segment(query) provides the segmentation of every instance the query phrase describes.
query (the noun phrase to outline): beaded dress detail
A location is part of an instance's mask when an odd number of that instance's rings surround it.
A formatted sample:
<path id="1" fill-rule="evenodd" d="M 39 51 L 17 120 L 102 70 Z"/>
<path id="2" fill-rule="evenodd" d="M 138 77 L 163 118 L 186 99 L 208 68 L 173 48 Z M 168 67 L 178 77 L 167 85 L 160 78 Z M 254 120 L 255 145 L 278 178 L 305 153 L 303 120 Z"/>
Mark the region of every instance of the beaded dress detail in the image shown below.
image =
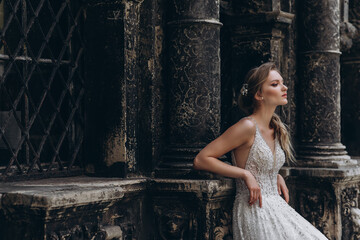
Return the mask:
<path id="1" fill-rule="evenodd" d="M 323 234 L 304 218 L 293 209 L 279 194 L 277 190 L 277 175 L 279 170 L 285 162 L 285 155 L 276 136 L 275 143 L 275 152 L 274 154 L 263 138 L 254 119 L 250 117 L 247 117 L 255 123 L 256 127 L 255 139 L 250 149 L 248 158 L 245 167 L 245 169 L 251 172 L 257 181 L 261 189 L 262 201 L 262 208 L 259 207 L 259 200 L 251 206 L 249 204 L 249 191 L 245 183 L 242 179 L 236 179 L 236 195 L 233 210 L 233 240 L 240 240 L 319 240 L 328 239 Z M 232 163 L 236 166 L 235 156 L 233 151 L 231 151 Z"/>

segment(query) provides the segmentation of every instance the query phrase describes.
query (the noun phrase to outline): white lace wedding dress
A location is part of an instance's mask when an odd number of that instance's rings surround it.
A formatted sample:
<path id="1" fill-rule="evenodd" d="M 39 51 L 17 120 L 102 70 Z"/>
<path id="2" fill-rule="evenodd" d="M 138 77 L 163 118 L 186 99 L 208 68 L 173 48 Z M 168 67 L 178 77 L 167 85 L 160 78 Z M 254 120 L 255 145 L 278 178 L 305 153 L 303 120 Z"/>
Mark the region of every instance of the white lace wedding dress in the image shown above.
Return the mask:
<path id="1" fill-rule="evenodd" d="M 254 142 L 250 149 L 249 155 L 246 164 L 245 169 L 250 171 L 254 176 L 258 183 L 261 189 L 262 199 L 262 208 L 259 207 L 258 201 L 250 207 L 249 202 L 249 191 L 245 183 L 242 179 L 236 179 L 236 196 L 233 209 L 233 240 L 310 240 L 327 239 L 323 234 L 304 218 L 293 209 L 279 194 L 277 190 L 277 175 L 279 170 L 285 162 L 285 155 L 276 137 L 275 142 L 275 156 L 261 135 L 255 120 L 251 118 L 256 124 L 256 130 Z M 231 155 L 233 164 L 236 165 L 235 156 L 232 150 Z"/>

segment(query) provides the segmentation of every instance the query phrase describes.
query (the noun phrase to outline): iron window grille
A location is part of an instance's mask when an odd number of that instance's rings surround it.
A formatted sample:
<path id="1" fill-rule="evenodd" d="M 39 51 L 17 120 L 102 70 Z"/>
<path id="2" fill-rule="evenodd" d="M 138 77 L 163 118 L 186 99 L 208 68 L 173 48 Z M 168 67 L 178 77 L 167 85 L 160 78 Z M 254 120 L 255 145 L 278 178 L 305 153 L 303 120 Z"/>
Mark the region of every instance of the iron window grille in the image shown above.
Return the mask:
<path id="1" fill-rule="evenodd" d="M 0 0 L 0 31 L 1 35 L 0 50 L 0 179 L 4 180 L 71 175 L 82 173 L 82 148 L 84 132 L 84 115 L 83 111 L 84 83 L 82 66 L 84 47 L 81 30 L 83 19 L 84 6 L 80 1 L 70 0 Z"/>

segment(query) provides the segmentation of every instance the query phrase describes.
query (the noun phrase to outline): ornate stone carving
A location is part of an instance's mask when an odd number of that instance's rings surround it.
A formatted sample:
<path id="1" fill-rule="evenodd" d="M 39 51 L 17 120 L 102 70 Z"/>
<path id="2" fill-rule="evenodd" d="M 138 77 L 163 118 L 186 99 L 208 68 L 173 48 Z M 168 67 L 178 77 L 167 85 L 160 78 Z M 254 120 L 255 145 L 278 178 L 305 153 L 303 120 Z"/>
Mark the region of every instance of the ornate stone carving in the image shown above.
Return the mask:
<path id="1" fill-rule="evenodd" d="M 178 239 L 180 240 L 191 239 L 196 236 L 196 229 L 197 223 L 193 215 L 189 210 L 185 208 L 177 201 L 173 201 L 165 205 L 159 206 L 154 207 L 155 218 L 157 229 L 158 235 L 159 233 L 159 238 L 164 240 L 171 239 Z M 173 204 L 176 204 L 175 208 Z"/>
<path id="2" fill-rule="evenodd" d="M 360 239 L 360 209 L 358 208 L 351 208 L 351 219 L 353 227 L 353 231 L 352 231 L 349 239 L 354 240 Z"/>
<path id="3" fill-rule="evenodd" d="M 299 197 L 299 201 L 300 213 L 304 217 L 321 231 L 329 238 L 332 236 L 329 230 L 329 226 L 328 219 L 329 211 L 328 207 L 330 199 L 328 193 L 324 193 L 314 192 L 305 190 L 300 193 Z"/>
<path id="4" fill-rule="evenodd" d="M 167 84 L 169 90 L 168 99 L 168 122 L 167 147 L 163 155 L 163 162 L 160 167 L 175 167 L 186 169 L 192 166 L 192 161 L 198 152 L 207 144 L 220 134 L 220 28 L 222 24 L 218 21 L 220 4 L 218 0 L 185 1 L 179 0 L 173 0 L 169 5 L 169 12 L 167 37 L 168 41 L 167 74 L 169 80 Z"/>
<path id="5" fill-rule="evenodd" d="M 339 57 L 337 54 L 316 53 L 312 54 L 303 55 L 303 60 L 306 64 L 303 68 L 302 75 L 306 77 L 301 84 L 301 91 L 303 94 L 302 100 L 300 104 L 305 114 L 300 114 L 301 129 L 300 134 L 301 141 L 309 143 L 314 143 L 323 142 L 330 143 L 335 142 L 340 142 L 340 110 L 339 106 L 340 98 L 340 80 L 339 82 L 340 72 Z M 332 66 L 328 68 L 324 66 Z M 330 123 L 332 127 L 329 127 Z"/>
<path id="6" fill-rule="evenodd" d="M 228 240 L 232 239 L 232 216 L 231 209 L 228 210 L 230 211 L 225 211 L 222 208 L 218 210 L 219 212 L 219 218 L 215 220 L 216 227 L 214 229 L 214 239 L 217 240 Z"/>
<path id="7" fill-rule="evenodd" d="M 232 235 L 232 209 L 234 198 L 234 183 L 231 179 L 215 180 L 205 180 L 155 179 L 156 184 L 154 185 L 153 200 L 152 198 L 153 206 L 154 226 L 156 226 L 154 239 L 199 239 L 210 240 L 219 239 L 230 240 Z"/>
<path id="8" fill-rule="evenodd" d="M 348 217 L 351 213 L 351 208 L 357 207 L 357 201 L 359 190 L 356 188 L 345 188 L 341 193 L 342 214 L 342 216 Z"/>
<path id="9" fill-rule="evenodd" d="M 353 188 L 348 188 L 344 189 L 341 193 L 341 205 L 342 227 L 342 238 L 345 239 L 359 239 L 356 237 L 360 235 L 359 228 L 357 221 L 359 213 L 358 204 L 359 189 L 352 187 Z"/>
<path id="10" fill-rule="evenodd" d="M 178 27 L 171 32 L 171 39 L 169 51 L 169 62 L 170 74 L 172 76 L 172 86 L 170 94 L 170 142 L 174 144 L 177 143 L 188 144 L 195 143 L 199 145 L 207 143 L 215 138 L 219 133 L 219 127 L 217 126 L 220 120 L 219 116 L 220 100 L 220 87 L 218 83 L 219 71 L 219 30 L 217 26 L 205 24 L 195 24 L 190 26 Z M 198 132 L 193 137 L 189 138 L 195 131 Z M 213 60 L 208 62 L 208 58 Z"/>
<path id="11" fill-rule="evenodd" d="M 88 240 L 92 239 L 101 240 L 111 239 L 115 240 L 119 240 L 123 238 L 123 236 L 129 238 L 133 237 L 132 231 L 129 231 L 129 228 L 133 227 L 131 224 L 123 229 L 127 232 L 124 235 L 120 226 L 116 226 L 108 225 L 104 226 L 97 224 L 89 223 L 85 223 L 82 225 L 75 225 L 68 229 L 62 229 L 58 231 L 50 231 L 47 235 L 47 239 L 54 240 L 72 239 L 77 240 Z"/>
<path id="12" fill-rule="evenodd" d="M 358 31 L 356 27 L 352 24 L 349 22 L 342 22 L 340 26 L 341 42 L 341 51 L 344 52 L 349 51 L 351 48 L 353 44 L 353 39 L 358 35 Z"/>
<path id="13" fill-rule="evenodd" d="M 82 226 L 76 225 L 70 229 L 66 230 L 62 230 L 57 232 L 51 232 L 47 234 L 47 239 L 52 240 L 61 240 L 65 239 L 84 240 L 91 239 L 102 240 L 106 240 L 108 235 L 99 225 L 92 226 L 91 224 L 85 224 Z"/>
<path id="14" fill-rule="evenodd" d="M 329 50 L 333 50 L 338 51 L 340 47 L 340 37 L 339 33 L 340 21 L 340 14 L 339 1 L 317 0 L 305 0 L 301 2 L 299 11 L 301 19 L 300 21 L 303 25 L 303 41 L 302 42 L 304 51 L 324 49 Z"/>

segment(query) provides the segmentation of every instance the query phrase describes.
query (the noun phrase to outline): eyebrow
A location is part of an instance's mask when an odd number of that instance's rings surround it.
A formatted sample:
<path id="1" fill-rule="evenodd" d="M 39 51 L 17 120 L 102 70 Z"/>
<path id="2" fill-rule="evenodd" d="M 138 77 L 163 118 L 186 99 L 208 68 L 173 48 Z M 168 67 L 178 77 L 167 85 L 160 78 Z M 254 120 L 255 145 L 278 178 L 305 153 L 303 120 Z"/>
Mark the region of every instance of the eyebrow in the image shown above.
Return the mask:
<path id="1" fill-rule="evenodd" d="M 274 81 L 281 81 L 280 79 L 271 80 L 271 82 L 274 82 Z M 282 81 L 284 81 L 282 80 Z"/>

